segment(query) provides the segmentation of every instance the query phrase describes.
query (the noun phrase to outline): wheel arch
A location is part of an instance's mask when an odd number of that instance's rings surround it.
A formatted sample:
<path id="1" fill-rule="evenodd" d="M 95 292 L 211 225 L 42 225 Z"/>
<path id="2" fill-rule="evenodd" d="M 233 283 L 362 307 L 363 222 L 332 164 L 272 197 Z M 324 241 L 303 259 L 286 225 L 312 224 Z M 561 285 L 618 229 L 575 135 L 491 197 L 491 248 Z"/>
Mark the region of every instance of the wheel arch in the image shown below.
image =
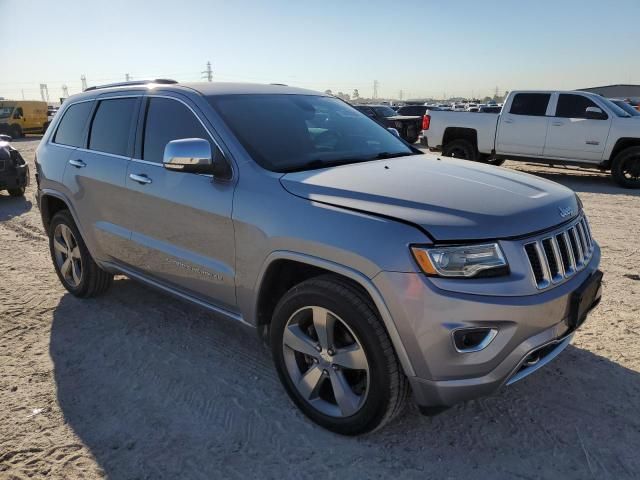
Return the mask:
<path id="1" fill-rule="evenodd" d="M 444 149 L 448 143 L 450 143 L 456 140 L 466 140 L 470 142 L 477 151 L 478 145 L 478 135 L 477 130 L 472 128 L 460 127 L 447 127 L 444 132 L 442 142 L 442 148 Z"/>
<path id="2" fill-rule="evenodd" d="M 640 138 L 628 137 L 622 137 L 617 140 L 612 150 L 608 160 L 605 162 L 607 169 L 611 167 L 617 155 L 621 153 L 624 150 L 630 147 L 640 146 Z"/>
<path id="3" fill-rule="evenodd" d="M 363 274 L 349 267 L 320 258 L 300 253 L 288 251 L 276 251 L 269 255 L 263 266 L 257 279 L 255 288 L 254 317 L 259 332 L 264 336 L 267 332 L 274 309 L 280 299 L 291 287 L 309 278 L 325 274 L 334 274 L 358 289 L 369 298 L 379 315 L 391 340 L 395 351 L 406 375 L 410 377 L 415 376 L 415 372 L 391 315 L 380 293 L 371 280 Z"/>

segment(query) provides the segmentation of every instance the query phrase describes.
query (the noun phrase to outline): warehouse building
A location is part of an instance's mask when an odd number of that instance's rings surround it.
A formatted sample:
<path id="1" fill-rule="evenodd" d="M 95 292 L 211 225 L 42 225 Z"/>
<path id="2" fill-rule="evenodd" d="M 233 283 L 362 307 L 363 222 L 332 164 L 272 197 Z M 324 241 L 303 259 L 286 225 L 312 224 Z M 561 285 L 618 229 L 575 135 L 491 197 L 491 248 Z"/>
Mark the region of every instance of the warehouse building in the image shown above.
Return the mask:
<path id="1" fill-rule="evenodd" d="M 579 90 L 598 94 L 608 98 L 619 98 L 624 99 L 629 98 L 635 103 L 640 102 L 640 85 L 620 84 L 612 85 L 577 89 Z"/>

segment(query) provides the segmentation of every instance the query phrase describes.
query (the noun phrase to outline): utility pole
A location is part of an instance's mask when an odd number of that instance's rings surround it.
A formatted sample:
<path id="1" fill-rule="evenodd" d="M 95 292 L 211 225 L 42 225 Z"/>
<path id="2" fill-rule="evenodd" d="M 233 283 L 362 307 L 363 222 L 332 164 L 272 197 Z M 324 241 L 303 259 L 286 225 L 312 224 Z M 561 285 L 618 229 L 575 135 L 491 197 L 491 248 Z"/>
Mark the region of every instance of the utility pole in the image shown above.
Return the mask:
<path id="1" fill-rule="evenodd" d="M 68 86 L 65 84 L 63 84 L 61 88 L 63 93 L 63 98 L 68 98 L 69 94 L 68 93 Z"/>
<path id="2" fill-rule="evenodd" d="M 131 79 L 130 74 L 128 73 L 126 73 L 125 75 L 125 79 L 128 83 Z"/>
<path id="3" fill-rule="evenodd" d="M 497 85 L 495 88 L 494 99 L 497 99 L 499 94 L 499 89 Z"/>
<path id="4" fill-rule="evenodd" d="M 378 92 L 379 82 L 376 80 L 374 80 L 373 85 L 373 99 L 377 99 L 378 97 Z"/>
<path id="5" fill-rule="evenodd" d="M 82 91 L 85 91 L 87 88 L 87 80 L 85 75 L 84 74 L 80 77 L 82 84 Z"/>
<path id="6" fill-rule="evenodd" d="M 201 72 L 204 79 L 205 78 L 206 78 L 208 82 L 212 82 L 212 68 L 211 63 L 209 60 L 207 63 L 207 67 L 205 71 Z"/>
<path id="7" fill-rule="evenodd" d="M 399 100 L 402 101 L 403 99 L 403 90 L 401 90 L 403 89 L 399 90 Z"/>
<path id="8" fill-rule="evenodd" d="M 22 96 L 22 100 L 25 100 L 24 89 L 21 90 Z"/>

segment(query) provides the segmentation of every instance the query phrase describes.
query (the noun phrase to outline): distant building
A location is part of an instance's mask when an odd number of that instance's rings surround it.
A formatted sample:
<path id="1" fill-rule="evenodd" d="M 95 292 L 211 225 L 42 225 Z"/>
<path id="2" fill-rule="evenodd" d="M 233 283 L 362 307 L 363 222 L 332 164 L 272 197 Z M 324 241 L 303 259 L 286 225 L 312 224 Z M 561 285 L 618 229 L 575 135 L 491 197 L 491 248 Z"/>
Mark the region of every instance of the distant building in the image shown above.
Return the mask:
<path id="1" fill-rule="evenodd" d="M 601 95 L 608 98 L 619 98 L 624 99 L 628 98 L 635 102 L 640 102 L 640 85 L 621 84 L 611 85 L 596 87 L 577 89 L 583 91 L 590 92 Z"/>

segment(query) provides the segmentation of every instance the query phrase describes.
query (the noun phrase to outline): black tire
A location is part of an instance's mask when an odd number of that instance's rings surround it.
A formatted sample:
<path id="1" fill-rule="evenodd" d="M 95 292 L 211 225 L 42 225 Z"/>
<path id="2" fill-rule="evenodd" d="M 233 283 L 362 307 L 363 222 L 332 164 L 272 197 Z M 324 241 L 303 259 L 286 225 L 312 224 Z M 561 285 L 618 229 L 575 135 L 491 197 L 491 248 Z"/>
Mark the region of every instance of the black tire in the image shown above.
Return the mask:
<path id="1" fill-rule="evenodd" d="M 305 415 L 324 428 L 343 435 L 356 435 L 372 431 L 381 427 L 399 414 L 404 406 L 409 389 L 407 380 L 402 370 L 390 340 L 374 306 L 365 294 L 347 281 L 333 275 L 324 275 L 303 282 L 289 290 L 278 303 L 274 312 L 270 332 L 270 343 L 276 369 L 283 385 L 292 400 Z M 366 356 L 368 367 L 368 391 L 360 407 L 353 415 L 339 417 L 327 415 L 311 405 L 299 392 L 292 379 L 286 365 L 283 342 L 284 330 L 294 313 L 311 306 L 322 307 L 336 314 L 354 333 Z"/>
<path id="2" fill-rule="evenodd" d="M 417 129 L 413 126 L 412 127 L 411 125 L 407 127 L 407 131 L 406 135 L 407 135 L 406 141 L 411 144 L 415 143 L 417 141 L 418 137 L 418 133 Z"/>
<path id="3" fill-rule="evenodd" d="M 446 144 L 442 151 L 443 156 L 475 161 L 478 159 L 478 153 L 476 149 L 472 143 L 467 140 L 462 139 L 458 139 L 450 142 Z"/>
<path id="4" fill-rule="evenodd" d="M 12 125 L 9 130 L 9 134 L 12 138 L 13 139 L 18 139 L 24 137 L 22 129 L 19 125 Z"/>
<path id="5" fill-rule="evenodd" d="M 26 189 L 27 188 L 23 186 L 13 189 L 8 189 L 8 192 L 10 196 L 15 197 L 20 197 L 24 196 Z"/>
<path id="6" fill-rule="evenodd" d="M 635 189 L 640 188 L 640 146 L 626 148 L 614 158 L 611 174 L 616 183 L 625 188 Z"/>
<path id="7" fill-rule="evenodd" d="M 62 284 L 69 292 L 75 296 L 83 298 L 93 297 L 101 294 L 108 290 L 112 283 L 113 279 L 113 275 L 101 269 L 95 262 L 91 256 L 76 226 L 72 216 L 68 210 L 62 210 L 55 214 L 50 223 L 48 232 L 50 251 L 56 273 Z M 54 233 L 59 225 L 64 225 L 70 229 L 79 250 L 82 266 L 80 280 L 77 286 L 70 284 L 61 272 L 57 262 L 54 250 Z"/>

